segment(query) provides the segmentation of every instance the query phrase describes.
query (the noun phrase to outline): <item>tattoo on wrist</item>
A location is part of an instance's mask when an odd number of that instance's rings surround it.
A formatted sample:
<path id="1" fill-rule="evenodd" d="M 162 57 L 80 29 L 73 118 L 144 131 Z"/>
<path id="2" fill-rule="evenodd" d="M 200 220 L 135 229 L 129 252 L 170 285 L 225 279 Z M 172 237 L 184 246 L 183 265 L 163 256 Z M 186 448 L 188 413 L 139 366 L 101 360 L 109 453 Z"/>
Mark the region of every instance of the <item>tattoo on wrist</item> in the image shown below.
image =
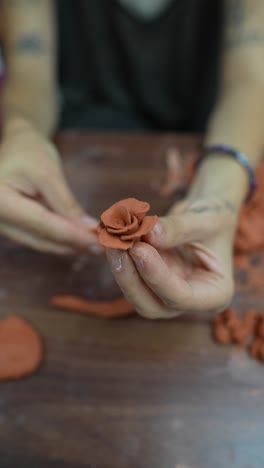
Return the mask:
<path id="1" fill-rule="evenodd" d="M 244 22 L 247 16 L 247 5 L 246 0 L 227 0 L 229 1 L 225 3 L 228 4 L 227 9 L 227 25 L 234 28 L 240 27 Z"/>
<path id="2" fill-rule="evenodd" d="M 242 35 L 233 36 L 233 37 L 226 40 L 225 43 L 225 47 L 230 49 L 232 48 L 236 48 L 242 46 L 256 46 L 263 47 L 264 45 L 264 31 L 252 31 L 245 33 Z"/>
<path id="3" fill-rule="evenodd" d="M 16 52 L 17 53 L 38 54 L 42 54 L 47 52 L 47 47 L 43 39 L 36 34 L 34 33 L 29 33 L 27 34 L 22 36 L 18 38 L 14 44 L 12 46 L 12 50 Z"/>
<path id="4" fill-rule="evenodd" d="M 199 214 L 207 212 L 220 212 L 226 210 L 233 215 L 236 215 L 238 210 L 236 208 L 234 204 L 227 200 L 222 200 L 218 202 L 216 202 L 205 204 L 197 204 L 197 206 L 192 206 L 187 210 L 195 214 Z"/>
<path id="5" fill-rule="evenodd" d="M 258 18 L 262 14 L 263 8 L 262 0 L 226 0 L 226 31 L 224 44 L 225 48 L 234 48 L 242 46 L 264 46 L 264 32 L 261 26 L 254 25 L 254 18 Z M 252 20 L 253 18 L 253 24 L 251 25 Z"/>

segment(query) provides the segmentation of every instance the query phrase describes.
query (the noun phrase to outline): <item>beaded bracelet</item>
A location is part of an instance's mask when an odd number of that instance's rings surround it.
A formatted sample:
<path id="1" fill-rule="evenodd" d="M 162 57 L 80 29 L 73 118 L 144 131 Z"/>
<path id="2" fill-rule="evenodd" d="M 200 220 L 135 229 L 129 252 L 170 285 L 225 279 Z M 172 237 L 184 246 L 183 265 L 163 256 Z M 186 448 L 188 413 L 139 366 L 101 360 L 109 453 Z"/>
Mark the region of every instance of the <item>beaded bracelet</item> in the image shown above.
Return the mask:
<path id="1" fill-rule="evenodd" d="M 247 155 L 227 145 L 220 144 L 218 145 L 206 146 L 203 150 L 205 156 L 209 155 L 212 153 L 222 153 L 226 155 L 230 156 L 238 162 L 245 170 L 248 176 L 249 182 L 249 190 L 248 194 L 246 198 L 246 202 L 250 200 L 253 194 L 257 187 L 257 182 L 254 169 L 251 164 Z"/>

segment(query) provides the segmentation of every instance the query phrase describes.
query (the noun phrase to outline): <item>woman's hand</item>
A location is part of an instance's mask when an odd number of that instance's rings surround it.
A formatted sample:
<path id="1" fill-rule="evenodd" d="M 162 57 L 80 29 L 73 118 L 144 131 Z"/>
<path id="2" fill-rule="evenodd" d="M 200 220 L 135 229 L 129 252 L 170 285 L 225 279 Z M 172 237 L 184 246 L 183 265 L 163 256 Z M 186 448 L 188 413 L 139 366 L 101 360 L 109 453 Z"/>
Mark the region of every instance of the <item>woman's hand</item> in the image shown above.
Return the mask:
<path id="1" fill-rule="evenodd" d="M 233 242 L 237 221 L 238 211 L 232 203 L 225 199 L 218 197 L 200 198 L 195 201 L 187 200 L 175 206 L 167 216 L 160 218 L 158 223 L 146 237 L 146 242 L 136 243 L 128 252 L 108 250 L 107 254 L 111 264 L 113 273 L 126 298 L 132 303 L 139 314 L 149 319 L 166 318 L 173 318 L 185 313 L 190 314 L 195 313 L 201 315 L 210 313 L 214 314 L 226 308 L 230 302 L 233 294 L 233 273 L 232 258 Z"/>
<path id="2" fill-rule="evenodd" d="M 97 241 L 97 237 L 94 231 L 98 221 L 86 215 L 74 197 L 69 188 L 64 177 L 61 161 L 55 147 L 27 123 L 18 123 L 7 129 L 4 133 L 0 148 L 0 233 L 17 242 L 21 243 L 34 249 L 64 255 L 72 254 L 82 251 L 98 253 L 102 250 Z"/>

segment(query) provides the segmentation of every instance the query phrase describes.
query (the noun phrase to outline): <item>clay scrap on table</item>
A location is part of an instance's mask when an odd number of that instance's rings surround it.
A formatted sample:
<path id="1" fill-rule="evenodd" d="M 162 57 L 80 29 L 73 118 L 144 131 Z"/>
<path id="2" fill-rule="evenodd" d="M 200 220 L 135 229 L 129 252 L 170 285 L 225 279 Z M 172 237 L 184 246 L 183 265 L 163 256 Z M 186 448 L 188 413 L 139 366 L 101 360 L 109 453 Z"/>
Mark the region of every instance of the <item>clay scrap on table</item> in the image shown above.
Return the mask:
<path id="1" fill-rule="evenodd" d="M 88 300 L 77 296 L 71 295 L 56 295 L 51 298 L 51 305 L 63 309 L 82 314 L 91 315 L 99 317 L 108 318 L 112 318 L 125 317 L 134 314 L 134 307 L 123 297 L 117 299 L 105 301 Z"/>
<path id="2" fill-rule="evenodd" d="M 133 246 L 136 241 L 138 241 L 152 229 L 156 223 L 158 219 L 157 215 L 151 216 L 146 216 L 146 213 L 150 210 L 150 205 L 146 202 L 140 201 L 133 198 L 126 198 L 114 204 L 101 215 L 101 222 L 98 228 L 98 234 L 99 242 L 105 247 L 109 248 L 126 250 Z"/>
<path id="3" fill-rule="evenodd" d="M 230 308 L 215 316 L 213 323 L 213 333 L 217 342 L 228 345 L 235 344 L 242 348 L 247 348 L 251 356 L 264 362 L 264 316 L 260 313 L 253 309 L 248 311 L 241 319 L 234 310 Z"/>
<path id="4" fill-rule="evenodd" d="M 264 162 L 262 162 L 259 167 L 256 174 L 258 182 L 258 186 L 250 201 L 243 206 L 239 221 L 235 242 L 235 248 L 237 252 L 253 252 L 264 248 L 264 215 L 263 217 L 264 209 Z"/>
<path id="5" fill-rule="evenodd" d="M 159 184 L 158 189 L 158 193 L 163 197 L 169 197 L 178 191 L 180 191 L 186 188 L 192 179 L 195 171 L 195 161 L 198 156 L 195 151 L 186 157 L 188 155 L 183 156 L 179 148 L 175 147 L 170 147 L 167 151 L 165 157 L 166 170 L 165 179 L 162 184 Z M 154 189 L 157 184 L 155 184 Z"/>
<path id="6" fill-rule="evenodd" d="M 43 358 L 43 346 L 41 338 L 37 331 L 31 325 L 21 318 L 15 315 L 12 315 L 4 319 L 0 320 L 0 381 L 14 380 L 19 379 L 34 373 L 39 367 Z"/>

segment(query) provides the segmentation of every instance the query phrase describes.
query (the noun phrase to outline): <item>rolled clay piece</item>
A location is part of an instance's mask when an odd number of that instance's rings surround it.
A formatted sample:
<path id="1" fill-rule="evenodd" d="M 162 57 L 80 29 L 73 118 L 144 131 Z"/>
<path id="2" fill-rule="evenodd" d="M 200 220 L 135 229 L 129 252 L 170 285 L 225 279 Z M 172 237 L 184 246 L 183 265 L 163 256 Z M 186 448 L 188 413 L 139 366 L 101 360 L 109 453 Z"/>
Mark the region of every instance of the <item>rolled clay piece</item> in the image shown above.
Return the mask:
<path id="1" fill-rule="evenodd" d="M 236 316 L 235 318 L 235 316 L 227 320 L 226 321 L 225 326 L 232 332 L 240 328 L 242 323 L 241 319 L 240 319 Z"/>
<path id="2" fill-rule="evenodd" d="M 213 318 L 213 322 L 214 326 L 220 325 L 224 324 L 224 322 L 223 318 L 222 313 L 217 313 Z"/>
<path id="3" fill-rule="evenodd" d="M 258 337 L 264 340 L 264 317 L 263 317 L 259 320 L 259 324 L 258 322 L 256 333 Z"/>
<path id="4" fill-rule="evenodd" d="M 257 337 L 251 345 L 249 349 L 250 355 L 255 358 L 259 358 L 260 356 L 260 352 L 262 348 L 263 343 L 261 339 Z"/>
<path id="5" fill-rule="evenodd" d="M 232 341 L 241 346 L 244 346 L 250 337 L 252 336 L 251 329 L 247 327 L 241 322 L 238 326 L 231 331 L 231 333 Z"/>
<path id="6" fill-rule="evenodd" d="M 168 148 L 166 159 L 167 172 L 166 173 L 166 179 L 161 186 L 159 190 L 160 195 L 165 196 L 169 196 L 173 194 L 176 190 L 183 189 L 187 184 L 187 176 L 186 171 L 180 151 L 176 148 Z"/>
<path id="7" fill-rule="evenodd" d="M 237 314 L 234 309 L 230 308 L 229 308 L 222 312 L 222 314 L 224 323 L 227 325 L 231 323 L 235 320 L 235 322 L 238 318 Z"/>
<path id="8" fill-rule="evenodd" d="M 43 346 L 41 338 L 37 331 L 28 323 L 24 320 L 17 316 L 12 315 L 0 321 L 0 380 L 3 381 L 19 379 L 34 373 L 39 367 L 43 358 Z"/>
<path id="9" fill-rule="evenodd" d="M 101 222 L 98 228 L 98 241 L 105 247 L 115 249 L 127 250 L 131 247 L 151 230 L 157 222 L 158 218 L 157 216 L 146 216 L 146 214 L 149 210 L 150 206 L 147 202 L 143 202 L 132 198 L 127 198 L 116 203 L 104 212 L 101 216 Z"/>
<path id="10" fill-rule="evenodd" d="M 235 266 L 243 270 L 246 270 L 250 265 L 250 259 L 249 255 L 241 254 L 237 254 L 234 256 L 234 260 Z"/>
<path id="11" fill-rule="evenodd" d="M 237 327 L 240 323 L 240 321 L 236 313 L 233 309 L 229 308 L 228 308 L 214 317 L 214 324 L 216 325 L 220 325 L 220 324 L 231 330 Z"/>
<path id="12" fill-rule="evenodd" d="M 115 318 L 128 316 L 134 314 L 134 308 L 124 297 L 113 300 L 103 301 L 90 300 L 82 298 L 77 296 L 69 295 L 56 295 L 51 298 L 50 302 L 52 306 L 63 309 L 68 310 L 82 314 L 91 315 L 99 317 L 108 318 Z"/>
<path id="13" fill-rule="evenodd" d="M 259 354 L 259 360 L 264 363 L 264 343 L 262 340 L 262 346 L 260 347 Z"/>
<path id="14" fill-rule="evenodd" d="M 252 334 L 255 334 L 257 328 L 260 320 L 260 313 L 253 309 L 247 311 L 243 318 L 243 323 L 247 326 L 245 327 L 249 328 Z M 264 333 L 264 329 L 263 327 L 263 331 Z M 263 337 L 264 339 L 264 335 L 263 333 Z"/>
<path id="15" fill-rule="evenodd" d="M 214 329 L 214 336 L 217 341 L 222 344 L 230 344 L 232 341 L 231 335 L 229 330 L 224 326 L 220 324 L 218 325 L 216 325 Z"/>

